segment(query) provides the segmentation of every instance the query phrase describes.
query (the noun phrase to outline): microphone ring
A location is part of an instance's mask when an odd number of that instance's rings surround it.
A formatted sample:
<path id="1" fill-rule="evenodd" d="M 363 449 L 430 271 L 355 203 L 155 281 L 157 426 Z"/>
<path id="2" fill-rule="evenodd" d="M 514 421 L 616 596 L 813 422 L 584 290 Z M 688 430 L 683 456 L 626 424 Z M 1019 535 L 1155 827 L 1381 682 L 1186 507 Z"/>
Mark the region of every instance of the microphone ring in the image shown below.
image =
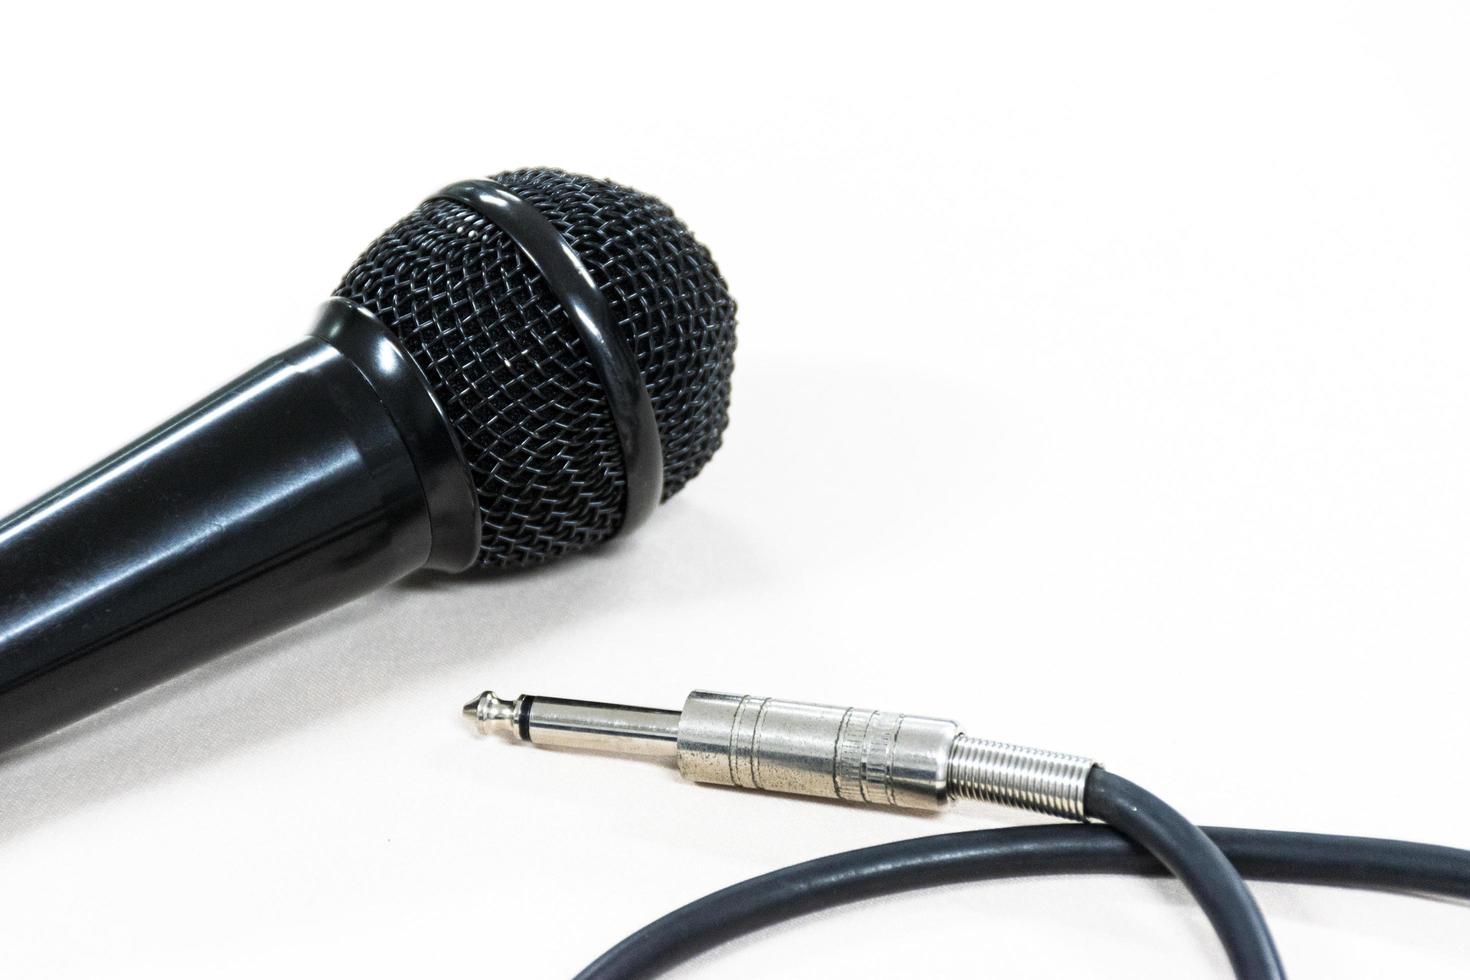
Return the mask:
<path id="1" fill-rule="evenodd" d="M 655 410 L 631 346 L 612 322 L 607 302 L 576 252 L 552 223 L 540 211 L 494 180 L 476 179 L 453 183 L 428 198 L 450 200 L 469 208 L 506 233 L 525 254 L 545 280 L 578 333 L 584 349 L 602 385 L 618 435 L 625 468 L 625 501 L 620 533 L 633 530 L 650 516 L 663 496 L 663 454 Z"/>

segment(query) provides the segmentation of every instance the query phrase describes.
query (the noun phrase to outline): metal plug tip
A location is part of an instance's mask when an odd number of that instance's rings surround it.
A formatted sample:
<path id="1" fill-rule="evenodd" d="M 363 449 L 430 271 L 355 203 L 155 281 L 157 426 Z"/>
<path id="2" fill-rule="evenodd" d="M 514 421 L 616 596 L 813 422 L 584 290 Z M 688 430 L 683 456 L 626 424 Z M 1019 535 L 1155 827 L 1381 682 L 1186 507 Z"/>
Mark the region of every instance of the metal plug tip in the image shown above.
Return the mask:
<path id="1" fill-rule="evenodd" d="M 483 735 L 496 730 L 510 732 L 514 729 L 515 700 L 502 700 L 492 691 L 486 691 L 464 706 L 463 713 L 474 721 L 478 732 Z"/>

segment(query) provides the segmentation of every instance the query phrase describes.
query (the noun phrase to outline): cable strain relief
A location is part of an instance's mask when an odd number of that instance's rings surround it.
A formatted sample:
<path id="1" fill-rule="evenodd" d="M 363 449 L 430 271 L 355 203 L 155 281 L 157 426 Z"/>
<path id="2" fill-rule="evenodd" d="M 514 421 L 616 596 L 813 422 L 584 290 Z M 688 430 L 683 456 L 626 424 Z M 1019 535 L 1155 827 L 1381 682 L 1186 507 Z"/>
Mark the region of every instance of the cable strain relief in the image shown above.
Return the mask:
<path id="1" fill-rule="evenodd" d="M 1088 776 L 1096 763 L 1084 757 L 975 738 L 962 734 L 955 738 L 948 758 L 947 787 L 950 797 L 998 804 L 1077 821 L 1085 821 L 1084 799 Z"/>

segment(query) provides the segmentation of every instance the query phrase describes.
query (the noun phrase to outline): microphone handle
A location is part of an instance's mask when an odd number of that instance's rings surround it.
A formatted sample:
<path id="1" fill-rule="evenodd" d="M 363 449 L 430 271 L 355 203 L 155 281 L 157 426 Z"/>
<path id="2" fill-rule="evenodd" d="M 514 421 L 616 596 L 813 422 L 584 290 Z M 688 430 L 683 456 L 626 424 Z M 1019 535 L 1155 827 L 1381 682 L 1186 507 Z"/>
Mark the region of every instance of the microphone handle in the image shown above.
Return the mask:
<path id="1" fill-rule="evenodd" d="M 451 428 L 418 368 L 370 313 L 338 298 L 326 303 L 312 336 L 260 365 L 121 451 L 0 523 L 0 752 L 33 739 L 231 649 L 308 618 L 425 567 L 457 571 L 472 565 L 479 546 L 480 522 L 474 489 Z"/>

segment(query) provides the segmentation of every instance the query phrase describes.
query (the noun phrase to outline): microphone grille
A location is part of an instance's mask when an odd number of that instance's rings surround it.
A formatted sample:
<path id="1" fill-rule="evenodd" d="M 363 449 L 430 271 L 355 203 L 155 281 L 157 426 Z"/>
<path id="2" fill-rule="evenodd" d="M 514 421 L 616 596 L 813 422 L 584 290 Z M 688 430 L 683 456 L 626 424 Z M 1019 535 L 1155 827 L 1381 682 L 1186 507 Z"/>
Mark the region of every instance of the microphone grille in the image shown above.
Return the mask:
<path id="1" fill-rule="evenodd" d="M 429 200 L 374 241 L 349 271 L 335 294 L 372 309 L 424 372 L 456 431 L 475 482 L 483 526 L 479 566 L 506 567 L 530 564 L 587 547 L 615 534 L 621 522 L 625 490 L 622 453 L 604 391 L 571 322 L 537 269 L 506 233 L 471 209 L 450 200 Z M 727 423 L 735 334 L 735 304 L 710 254 L 661 200 L 613 183 L 550 169 L 525 169 L 498 174 L 493 178 L 540 211 L 558 229 L 585 265 L 609 305 L 612 320 L 632 347 L 657 417 L 663 453 L 665 501 L 697 474 L 719 447 Z"/>

